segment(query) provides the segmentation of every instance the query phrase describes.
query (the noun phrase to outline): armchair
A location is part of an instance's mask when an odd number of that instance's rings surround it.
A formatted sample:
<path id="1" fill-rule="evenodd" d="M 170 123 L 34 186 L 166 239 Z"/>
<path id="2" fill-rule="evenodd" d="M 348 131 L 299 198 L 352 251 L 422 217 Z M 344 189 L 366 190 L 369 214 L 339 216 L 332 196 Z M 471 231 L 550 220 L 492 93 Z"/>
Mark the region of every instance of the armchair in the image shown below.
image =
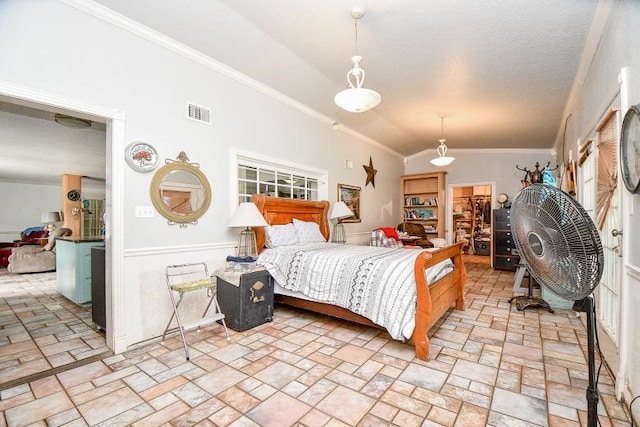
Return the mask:
<path id="1" fill-rule="evenodd" d="M 435 246 L 429 239 L 423 224 L 407 222 L 398 225 L 398 230 L 406 232 L 408 235 L 413 236 L 419 237 L 419 239 L 414 241 L 413 244 L 425 248 L 431 248 Z"/>
<path id="2" fill-rule="evenodd" d="M 55 242 L 57 238 L 67 236 L 72 234 L 72 229 L 62 227 L 54 230 L 48 237 L 48 242 L 44 247 L 33 245 L 27 245 L 12 248 L 11 254 L 8 259 L 8 263 L 7 270 L 11 273 L 30 273 L 50 271 L 54 271 L 56 267 Z"/>
<path id="3" fill-rule="evenodd" d="M 41 241 L 47 238 L 49 233 L 47 230 L 43 230 L 42 227 L 32 227 L 25 230 L 21 233 L 21 239 L 10 242 L 0 242 L 0 266 L 7 267 L 9 262 L 8 259 L 12 252 L 13 248 L 14 248 L 26 245 L 34 245 L 41 246 Z"/>

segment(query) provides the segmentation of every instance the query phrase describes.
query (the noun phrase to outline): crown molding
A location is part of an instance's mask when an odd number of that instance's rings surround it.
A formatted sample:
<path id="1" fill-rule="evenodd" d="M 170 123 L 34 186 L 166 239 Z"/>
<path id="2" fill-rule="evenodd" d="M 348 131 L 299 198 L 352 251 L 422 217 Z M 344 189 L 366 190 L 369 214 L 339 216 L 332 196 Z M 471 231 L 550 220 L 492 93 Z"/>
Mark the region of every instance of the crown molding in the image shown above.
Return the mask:
<path id="1" fill-rule="evenodd" d="M 163 34 L 91 0 L 58 0 L 67 5 L 115 26 L 204 66 L 224 76 L 236 81 L 300 112 L 320 122 L 332 127 L 337 131 L 341 131 L 363 142 L 386 151 L 401 158 L 402 155 L 379 142 L 335 121 L 335 120 L 252 78 L 218 61 Z"/>

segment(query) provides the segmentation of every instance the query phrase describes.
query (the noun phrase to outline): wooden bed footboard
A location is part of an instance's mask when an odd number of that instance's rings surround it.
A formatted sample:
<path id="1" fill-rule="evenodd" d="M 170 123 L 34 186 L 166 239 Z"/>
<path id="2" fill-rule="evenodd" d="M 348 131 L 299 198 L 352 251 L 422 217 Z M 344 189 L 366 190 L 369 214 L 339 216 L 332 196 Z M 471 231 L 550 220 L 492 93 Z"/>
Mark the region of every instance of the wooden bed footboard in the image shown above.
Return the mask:
<path id="1" fill-rule="evenodd" d="M 466 272 L 462 257 L 462 248 L 465 243 L 461 242 L 433 252 L 425 252 L 418 257 L 414 265 L 414 272 L 416 280 L 417 302 L 415 318 L 415 327 L 411 338 L 414 343 L 416 357 L 423 360 L 429 360 L 429 339 L 427 334 L 430 329 L 452 306 L 461 311 L 465 309 L 463 294 L 466 278 Z M 275 295 L 275 302 L 335 317 L 367 326 L 382 328 L 366 318 L 341 307 L 323 303 L 282 295 Z M 451 259 L 454 264 L 454 270 L 433 284 L 426 284 L 425 270 L 430 267 L 446 259 Z"/>
<path id="2" fill-rule="evenodd" d="M 425 252 L 416 259 L 414 270 L 416 284 L 417 300 L 415 319 L 415 326 L 412 337 L 415 347 L 416 357 L 423 360 L 429 360 L 429 340 L 427 333 L 432 326 L 453 306 L 459 310 L 464 310 L 464 288 L 466 281 L 466 272 L 462 258 L 462 248 L 465 242 L 460 242 L 433 252 Z M 451 259 L 454 264 L 454 271 L 448 274 L 433 284 L 426 283 L 425 270 L 446 259 Z"/>

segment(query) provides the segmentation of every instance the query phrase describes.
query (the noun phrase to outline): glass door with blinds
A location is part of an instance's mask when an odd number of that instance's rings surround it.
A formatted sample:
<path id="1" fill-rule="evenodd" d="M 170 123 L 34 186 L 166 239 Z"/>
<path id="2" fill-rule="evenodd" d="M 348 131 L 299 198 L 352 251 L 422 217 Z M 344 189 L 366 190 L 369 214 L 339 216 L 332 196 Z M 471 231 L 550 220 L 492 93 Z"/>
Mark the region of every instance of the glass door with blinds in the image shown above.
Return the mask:
<path id="1" fill-rule="evenodd" d="M 619 192 L 617 185 L 618 166 L 617 161 L 618 134 L 617 117 L 617 111 L 612 111 L 605 119 L 597 129 L 596 186 L 596 222 L 599 230 L 604 252 L 604 266 L 603 275 L 597 293 L 598 319 L 604 329 L 614 342 L 618 345 L 620 281 L 621 260 L 620 256 L 621 246 L 621 236 L 612 231 L 621 229 L 621 222 Z"/>

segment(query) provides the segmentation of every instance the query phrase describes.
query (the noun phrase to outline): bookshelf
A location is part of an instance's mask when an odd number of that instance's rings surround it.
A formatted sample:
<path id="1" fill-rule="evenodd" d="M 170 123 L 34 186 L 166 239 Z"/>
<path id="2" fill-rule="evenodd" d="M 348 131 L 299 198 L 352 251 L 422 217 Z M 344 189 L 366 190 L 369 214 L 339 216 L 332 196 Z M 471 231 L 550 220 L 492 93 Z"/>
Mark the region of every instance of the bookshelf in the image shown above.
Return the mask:
<path id="1" fill-rule="evenodd" d="M 413 222 L 422 224 L 429 235 L 433 237 L 437 237 L 446 238 L 445 221 L 445 202 L 446 198 L 445 189 L 445 182 L 446 172 L 435 172 L 431 173 L 414 174 L 401 176 L 402 211 L 401 216 L 403 222 Z"/>

